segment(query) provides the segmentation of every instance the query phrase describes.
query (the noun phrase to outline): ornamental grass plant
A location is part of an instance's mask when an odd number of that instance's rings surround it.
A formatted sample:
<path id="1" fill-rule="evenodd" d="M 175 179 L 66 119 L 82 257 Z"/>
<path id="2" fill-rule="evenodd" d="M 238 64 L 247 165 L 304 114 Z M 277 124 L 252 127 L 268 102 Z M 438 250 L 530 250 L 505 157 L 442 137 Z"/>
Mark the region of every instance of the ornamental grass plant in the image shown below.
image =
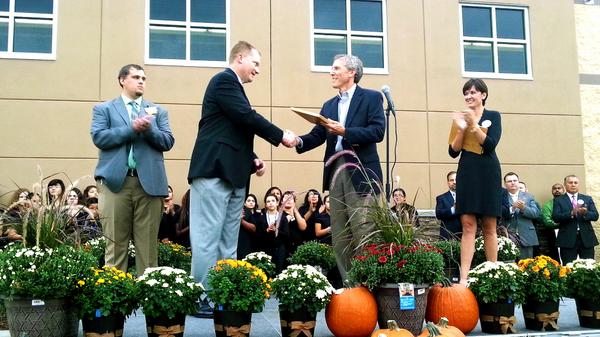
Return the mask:
<path id="1" fill-rule="evenodd" d="M 137 298 L 137 287 L 136 282 L 130 273 L 126 273 L 114 267 L 105 266 L 101 268 L 94 268 L 92 274 L 78 281 L 74 301 L 79 310 L 79 317 L 96 317 L 114 315 L 128 316 L 138 307 Z"/>
<path id="2" fill-rule="evenodd" d="M 185 246 L 172 242 L 166 242 L 168 243 L 158 242 L 158 266 L 168 266 L 170 267 L 184 270 L 189 273 L 191 272 L 191 252 L 187 250 Z"/>
<path id="3" fill-rule="evenodd" d="M 519 267 L 514 263 L 486 261 L 469 271 L 468 278 L 468 287 L 474 294 L 478 301 L 485 303 L 500 303 L 513 302 L 516 304 L 524 303 L 526 282 L 524 275 L 520 272 Z"/>
<path id="4" fill-rule="evenodd" d="M 198 308 L 197 302 L 204 289 L 202 284 L 196 282 L 185 270 L 163 266 L 162 267 L 148 268 L 145 271 L 137 280 L 138 292 L 138 301 L 143 310 L 145 316 L 154 318 L 161 317 L 166 317 L 172 319 L 180 315 L 188 315 L 196 312 Z"/>
<path id="5" fill-rule="evenodd" d="M 519 268 L 523 275 L 526 283 L 525 294 L 527 301 L 533 300 L 538 302 L 555 301 L 559 299 L 567 294 L 567 276 L 570 272 L 570 268 L 562 266 L 555 260 L 547 256 L 542 255 L 534 258 L 520 260 L 518 263 Z"/>
<path id="6" fill-rule="evenodd" d="M 215 266 L 209 270 L 208 277 L 208 285 L 210 289 L 207 292 L 208 296 L 215 305 L 217 309 L 224 310 L 242 312 L 261 312 L 266 300 L 270 297 L 271 287 L 269 280 L 263 270 L 245 261 L 239 260 L 227 259 L 225 260 L 219 260 Z"/>
<path id="7" fill-rule="evenodd" d="M 583 298 L 596 299 L 600 298 L 600 263 L 592 259 L 578 259 L 567 264 L 567 268 L 571 269 L 567 276 L 567 296 L 574 298 Z"/>
<path id="8" fill-rule="evenodd" d="M 8 245 L 0 254 L 0 293 L 6 297 L 11 298 L 55 299 L 60 298 L 69 298 L 73 296 L 78 281 L 85 277 L 91 275 L 93 267 L 97 266 L 97 261 L 92 255 L 85 251 L 68 246 L 62 246 L 55 248 L 25 247 L 19 243 Z"/>
<path id="9" fill-rule="evenodd" d="M 272 284 L 274 296 L 278 298 L 280 310 L 291 312 L 297 312 L 301 310 L 305 310 L 313 314 L 323 310 L 330 300 L 335 290 L 324 275 L 317 271 L 313 266 L 307 265 L 290 265 L 285 269 L 273 280 Z"/>
<path id="10" fill-rule="evenodd" d="M 261 252 L 254 252 L 247 255 L 243 260 L 249 263 L 262 270 L 266 275 L 269 280 L 275 277 L 276 270 L 276 266 L 272 261 L 272 257 L 264 252 L 260 251 Z"/>
<path id="11" fill-rule="evenodd" d="M 365 245 L 351 263 L 352 267 L 349 273 L 350 278 L 354 281 L 363 284 L 371 289 L 386 283 L 402 283 L 425 284 L 433 284 L 441 281 L 443 277 L 444 262 L 440 250 L 433 246 L 427 244 L 415 243 L 408 246 L 400 245 L 393 243 L 383 243 L 379 244 L 371 244 Z"/>
<path id="12" fill-rule="evenodd" d="M 332 247 L 329 245 L 315 241 L 309 241 L 299 246 L 290 259 L 290 263 L 298 265 L 310 265 L 314 267 L 319 267 L 325 270 L 329 270 L 336 266 L 336 262 L 334 252 Z"/>

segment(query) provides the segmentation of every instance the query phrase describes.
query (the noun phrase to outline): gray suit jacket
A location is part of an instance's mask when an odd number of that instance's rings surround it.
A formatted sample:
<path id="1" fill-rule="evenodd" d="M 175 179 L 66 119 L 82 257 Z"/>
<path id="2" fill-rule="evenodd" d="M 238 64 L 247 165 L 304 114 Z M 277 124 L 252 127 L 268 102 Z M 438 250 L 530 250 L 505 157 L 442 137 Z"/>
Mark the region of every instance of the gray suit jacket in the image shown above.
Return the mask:
<path id="1" fill-rule="evenodd" d="M 133 130 L 127 109 L 123 100 L 120 96 L 112 100 L 96 105 L 93 109 L 93 116 L 91 128 L 91 134 L 93 142 L 99 149 L 99 160 L 95 172 L 95 178 L 100 179 L 111 191 L 116 193 L 121 190 L 128 170 L 127 162 L 129 150 L 129 146 L 133 146 L 137 172 L 139 180 L 145 192 L 152 196 L 164 196 L 168 195 L 167 186 L 167 179 L 164 165 L 163 152 L 172 149 L 174 142 L 174 138 L 170 129 L 167 111 L 147 100 L 142 100 L 140 116 L 147 114 L 156 108 L 156 113 L 150 129 L 141 133 L 137 133 Z"/>
<path id="2" fill-rule="evenodd" d="M 524 192 L 519 192 L 518 195 L 519 200 L 524 200 L 525 206 L 523 210 L 518 209 L 512 214 L 510 214 L 510 206 L 512 205 L 512 201 L 508 192 L 505 188 L 502 199 L 503 207 L 502 206 L 504 224 L 508 227 L 509 231 L 518 233 L 521 245 L 524 247 L 540 245 L 539 243 L 535 227 L 532 221 L 539 218 L 541 213 L 539 208 L 534 198 L 531 194 Z"/>

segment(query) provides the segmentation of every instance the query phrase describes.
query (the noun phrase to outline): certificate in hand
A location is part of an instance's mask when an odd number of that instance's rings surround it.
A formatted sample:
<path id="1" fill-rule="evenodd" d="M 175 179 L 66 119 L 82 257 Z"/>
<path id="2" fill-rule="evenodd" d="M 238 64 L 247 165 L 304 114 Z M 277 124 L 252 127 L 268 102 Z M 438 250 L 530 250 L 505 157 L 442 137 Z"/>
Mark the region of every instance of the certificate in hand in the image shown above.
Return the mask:
<path id="1" fill-rule="evenodd" d="M 291 107 L 290 109 L 297 114 L 309 122 L 315 124 L 323 124 L 327 123 L 327 119 L 319 114 L 305 110 L 297 108 Z"/>
<path id="2" fill-rule="evenodd" d="M 481 145 L 480 145 L 474 133 L 465 129 L 463 137 L 463 144 L 462 148 L 463 150 L 478 154 L 483 154 L 483 149 Z M 453 121 L 448 141 L 451 145 L 459 130 L 459 128 L 456 122 L 457 121 Z M 487 128 L 481 127 L 482 131 L 487 134 Z"/>

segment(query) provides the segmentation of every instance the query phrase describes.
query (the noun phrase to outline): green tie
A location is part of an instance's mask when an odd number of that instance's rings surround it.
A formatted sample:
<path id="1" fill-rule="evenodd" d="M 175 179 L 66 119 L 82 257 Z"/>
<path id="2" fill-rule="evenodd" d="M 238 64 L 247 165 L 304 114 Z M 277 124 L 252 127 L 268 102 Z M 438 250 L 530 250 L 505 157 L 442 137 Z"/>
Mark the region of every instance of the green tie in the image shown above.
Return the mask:
<path id="1" fill-rule="evenodd" d="M 135 169 L 136 167 L 136 162 L 134 158 L 134 153 L 133 144 L 131 144 L 130 149 L 128 156 L 128 168 L 131 169 Z M 131 112 L 130 117 L 131 115 L 131 121 L 132 121 L 138 117 L 139 110 L 135 101 L 130 101 L 129 104 L 131 107 Z"/>

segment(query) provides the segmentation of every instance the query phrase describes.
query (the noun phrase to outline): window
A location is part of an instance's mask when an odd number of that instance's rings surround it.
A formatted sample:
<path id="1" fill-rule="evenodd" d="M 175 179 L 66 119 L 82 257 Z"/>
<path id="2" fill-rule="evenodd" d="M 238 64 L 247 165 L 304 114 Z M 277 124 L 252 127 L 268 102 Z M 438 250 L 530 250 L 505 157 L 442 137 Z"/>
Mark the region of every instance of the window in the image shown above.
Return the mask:
<path id="1" fill-rule="evenodd" d="M 222 67 L 227 64 L 227 52 L 229 48 L 228 30 L 229 14 L 229 0 L 147 0 L 146 51 L 146 63 L 155 64 L 197 66 L 209 66 Z"/>
<path id="2" fill-rule="evenodd" d="M 470 77 L 479 77 L 527 79 L 531 79 L 531 66 L 528 12 L 527 8 L 520 7 L 490 6 L 466 4 L 461 4 L 462 37 L 463 75 Z"/>
<path id="3" fill-rule="evenodd" d="M 55 59 L 56 51 L 56 34 L 57 10 L 58 0 L 0 0 L 0 58 L 41 59 Z"/>
<path id="4" fill-rule="evenodd" d="M 387 73 L 387 48 L 385 16 L 385 0 L 312 0 L 312 45 L 311 55 L 313 70 L 318 71 L 329 71 L 334 56 L 338 54 L 352 54 L 359 57 L 363 61 L 365 73 Z"/>

